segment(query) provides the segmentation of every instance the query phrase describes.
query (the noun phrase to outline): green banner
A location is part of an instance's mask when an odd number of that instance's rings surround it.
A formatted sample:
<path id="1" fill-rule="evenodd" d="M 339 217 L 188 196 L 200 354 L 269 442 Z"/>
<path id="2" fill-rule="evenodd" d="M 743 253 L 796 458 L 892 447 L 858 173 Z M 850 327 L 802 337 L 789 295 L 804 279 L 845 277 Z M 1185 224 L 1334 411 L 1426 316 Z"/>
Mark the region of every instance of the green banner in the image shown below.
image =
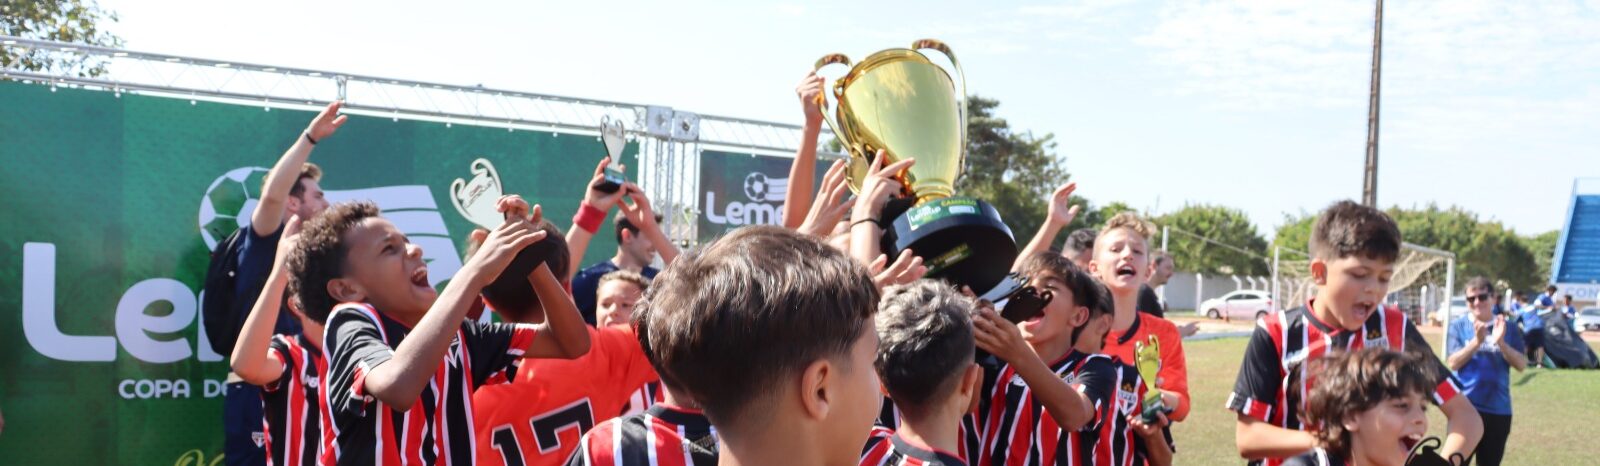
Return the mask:
<path id="1" fill-rule="evenodd" d="M 784 199 L 789 187 L 789 174 L 793 158 L 705 150 L 700 153 L 700 184 L 701 213 L 698 218 L 697 235 L 700 242 L 708 242 L 740 226 L 759 224 L 780 224 Z M 818 160 L 813 182 L 809 189 L 816 193 L 832 161 Z"/>
<path id="2" fill-rule="evenodd" d="M 228 367 L 217 349 L 209 348 L 198 324 L 198 294 L 212 244 L 247 220 L 263 175 L 313 118 L 309 112 L 63 88 L 0 81 L 0 375 L 0 409 L 6 422 L 0 437 L 0 464 L 219 464 L 222 447 L 222 382 Z M 330 200 L 370 199 L 423 249 L 435 287 L 459 269 L 466 235 L 473 226 L 452 201 L 456 179 L 468 188 L 484 172 L 480 158 L 488 161 L 507 193 L 522 194 L 559 225 L 567 225 L 604 150 L 597 137 L 353 115 L 337 134 L 321 142 L 310 158 L 324 169 L 322 184 Z M 585 264 L 609 258 L 615 248 L 608 223 L 589 248 Z M 623 161 L 632 167 L 638 148 L 631 144 Z"/>

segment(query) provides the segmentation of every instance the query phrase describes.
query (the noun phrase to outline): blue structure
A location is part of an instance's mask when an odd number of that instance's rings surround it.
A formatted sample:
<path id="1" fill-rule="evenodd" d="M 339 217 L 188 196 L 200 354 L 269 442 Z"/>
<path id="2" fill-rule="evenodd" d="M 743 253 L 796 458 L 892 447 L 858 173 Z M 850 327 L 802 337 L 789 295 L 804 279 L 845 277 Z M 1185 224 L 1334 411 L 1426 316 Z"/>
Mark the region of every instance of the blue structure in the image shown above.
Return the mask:
<path id="1" fill-rule="evenodd" d="M 1566 222 L 1557 245 L 1552 264 L 1551 282 L 1561 288 L 1561 293 L 1572 293 L 1576 301 L 1596 301 L 1596 290 L 1600 288 L 1600 179 L 1591 178 L 1575 180 Z"/>

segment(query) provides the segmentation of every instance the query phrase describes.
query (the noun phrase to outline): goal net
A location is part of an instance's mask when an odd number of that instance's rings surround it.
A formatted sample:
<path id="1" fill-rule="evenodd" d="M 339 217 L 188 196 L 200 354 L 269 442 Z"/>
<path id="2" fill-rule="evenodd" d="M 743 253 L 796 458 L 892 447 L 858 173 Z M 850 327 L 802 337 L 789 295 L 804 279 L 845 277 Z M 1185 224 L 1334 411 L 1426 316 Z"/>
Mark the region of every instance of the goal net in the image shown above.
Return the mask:
<path id="1" fill-rule="evenodd" d="M 1419 323 L 1436 322 L 1442 317 L 1437 311 L 1447 308 L 1450 295 L 1446 289 L 1455 285 L 1451 263 L 1454 254 L 1405 242 L 1396 263 L 1384 304 L 1396 306 L 1409 314 L 1414 321 Z M 1290 309 L 1304 304 L 1316 293 L 1316 286 L 1311 274 L 1309 258 L 1301 258 L 1297 260 L 1279 259 L 1278 267 L 1280 307 Z"/>

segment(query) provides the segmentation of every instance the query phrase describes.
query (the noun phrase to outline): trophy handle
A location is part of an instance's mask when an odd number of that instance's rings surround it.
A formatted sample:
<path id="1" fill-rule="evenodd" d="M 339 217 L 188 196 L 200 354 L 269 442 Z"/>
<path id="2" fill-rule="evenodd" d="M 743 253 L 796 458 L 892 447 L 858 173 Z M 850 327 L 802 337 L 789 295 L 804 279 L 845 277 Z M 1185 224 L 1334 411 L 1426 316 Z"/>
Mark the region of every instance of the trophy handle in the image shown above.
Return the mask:
<path id="1" fill-rule="evenodd" d="M 932 49 L 943 53 L 954 67 L 957 90 L 957 104 L 961 128 L 959 132 L 961 140 L 962 154 L 962 160 L 960 164 L 964 167 L 965 149 L 967 142 L 967 133 L 966 129 L 968 120 L 967 105 L 967 96 L 964 73 L 958 59 L 948 45 L 938 39 L 919 39 L 912 44 L 911 49 L 919 52 L 924 49 Z"/>
<path id="2" fill-rule="evenodd" d="M 463 206 L 459 194 L 466 182 L 461 178 L 457 178 L 451 183 L 449 191 L 451 203 L 462 217 L 467 219 L 470 222 L 476 223 L 471 216 Z"/>
<path id="3" fill-rule="evenodd" d="M 825 83 L 817 104 L 821 109 L 824 120 L 836 138 L 842 138 L 842 132 L 835 118 L 838 101 L 838 92 L 842 92 L 842 88 L 838 87 L 838 78 L 832 79 L 834 86 L 828 85 L 829 79 L 824 76 Z M 835 53 L 821 57 L 815 62 L 814 69 L 820 75 L 823 68 L 836 64 L 845 66 L 847 69 L 852 66 L 852 62 L 846 55 Z M 844 142 L 848 152 L 848 141 L 840 141 Z"/>

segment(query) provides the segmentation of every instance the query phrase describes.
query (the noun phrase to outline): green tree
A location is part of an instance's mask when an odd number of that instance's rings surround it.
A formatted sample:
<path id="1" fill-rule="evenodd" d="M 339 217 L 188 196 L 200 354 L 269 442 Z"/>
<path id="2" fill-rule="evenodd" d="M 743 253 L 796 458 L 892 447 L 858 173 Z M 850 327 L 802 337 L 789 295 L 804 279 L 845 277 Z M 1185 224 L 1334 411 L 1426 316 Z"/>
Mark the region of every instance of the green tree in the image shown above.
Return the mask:
<path id="1" fill-rule="evenodd" d="M 1533 256 L 1536 266 L 1535 275 L 1541 279 L 1547 281 L 1553 276 L 1552 269 L 1554 256 L 1557 244 L 1560 238 L 1560 230 L 1554 230 L 1537 235 L 1521 237 L 1523 243 Z"/>
<path id="2" fill-rule="evenodd" d="M 1281 256 L 1290 260 L 1306 259 L 1302 254 L 1308 254 L 1309 242 L 1312 226 L 1316 218 L 1313 214 L 1302 212 L 1297 215 L 1285 214 L 1283 222 L 1277 229 L 1272 243 L 1273 247 L 1280 247 L 1286 250 Z"/>
<path id="3" fill-rule="evenodd" d="M 117 21 L 117 14 L 100 8 L 95 0 L 0 0 L 0 33 L 32 39 L 77 43 L 105 47 L 119 47 L 124 43 L 120 38 L 101 28 L 103 24 Z M 0 47 L 0 66 L 33 71 L 74 74 L 80 76 L 98 76 L 106 72 L 103 60 L 72 53 L 33 49 L 14 46 Z"/>
<path id="4" fill-rule="evenodd" d="M 1042 224 L 1047 214 L 1047 202 L 1054 189 L 1068 181 L 1069 177 L 1060 158 L 1055 153 L 1054 135 L 1035 136 L 1030 132 L 1015 132 L 1006 120 L 995 115 L 999 101 L 978 96 L 969 96 L 968 103 L 967 150 L 965 168 L 955 187 L 957 194 L 982 199 L 993 205 L 1011 228 L 1019 243 L 1026 242 Z M 1091 219 L 1081 218 L 1068 225 L 1068 231 L 1087 225 Z M 1078 198 L 1082 203 L 1081 212 L 1090 212 L 1088 201 Z"/>
<path id="5" fill-rule="evenodd" d="M 1230 274 L 1261 276 L 1271 273 L 1267 258 L 1267 241 L 1258 233 L 1248 217 L 1242 210 L 1220 206 L 1200 204 L 1187 206 L 1177 211 L 1155 218 L 1155 222 L 1172 230 L 1168 248 L 1176 263 L 1186 271 L 1194 271 L 1209 275 Z"/>

